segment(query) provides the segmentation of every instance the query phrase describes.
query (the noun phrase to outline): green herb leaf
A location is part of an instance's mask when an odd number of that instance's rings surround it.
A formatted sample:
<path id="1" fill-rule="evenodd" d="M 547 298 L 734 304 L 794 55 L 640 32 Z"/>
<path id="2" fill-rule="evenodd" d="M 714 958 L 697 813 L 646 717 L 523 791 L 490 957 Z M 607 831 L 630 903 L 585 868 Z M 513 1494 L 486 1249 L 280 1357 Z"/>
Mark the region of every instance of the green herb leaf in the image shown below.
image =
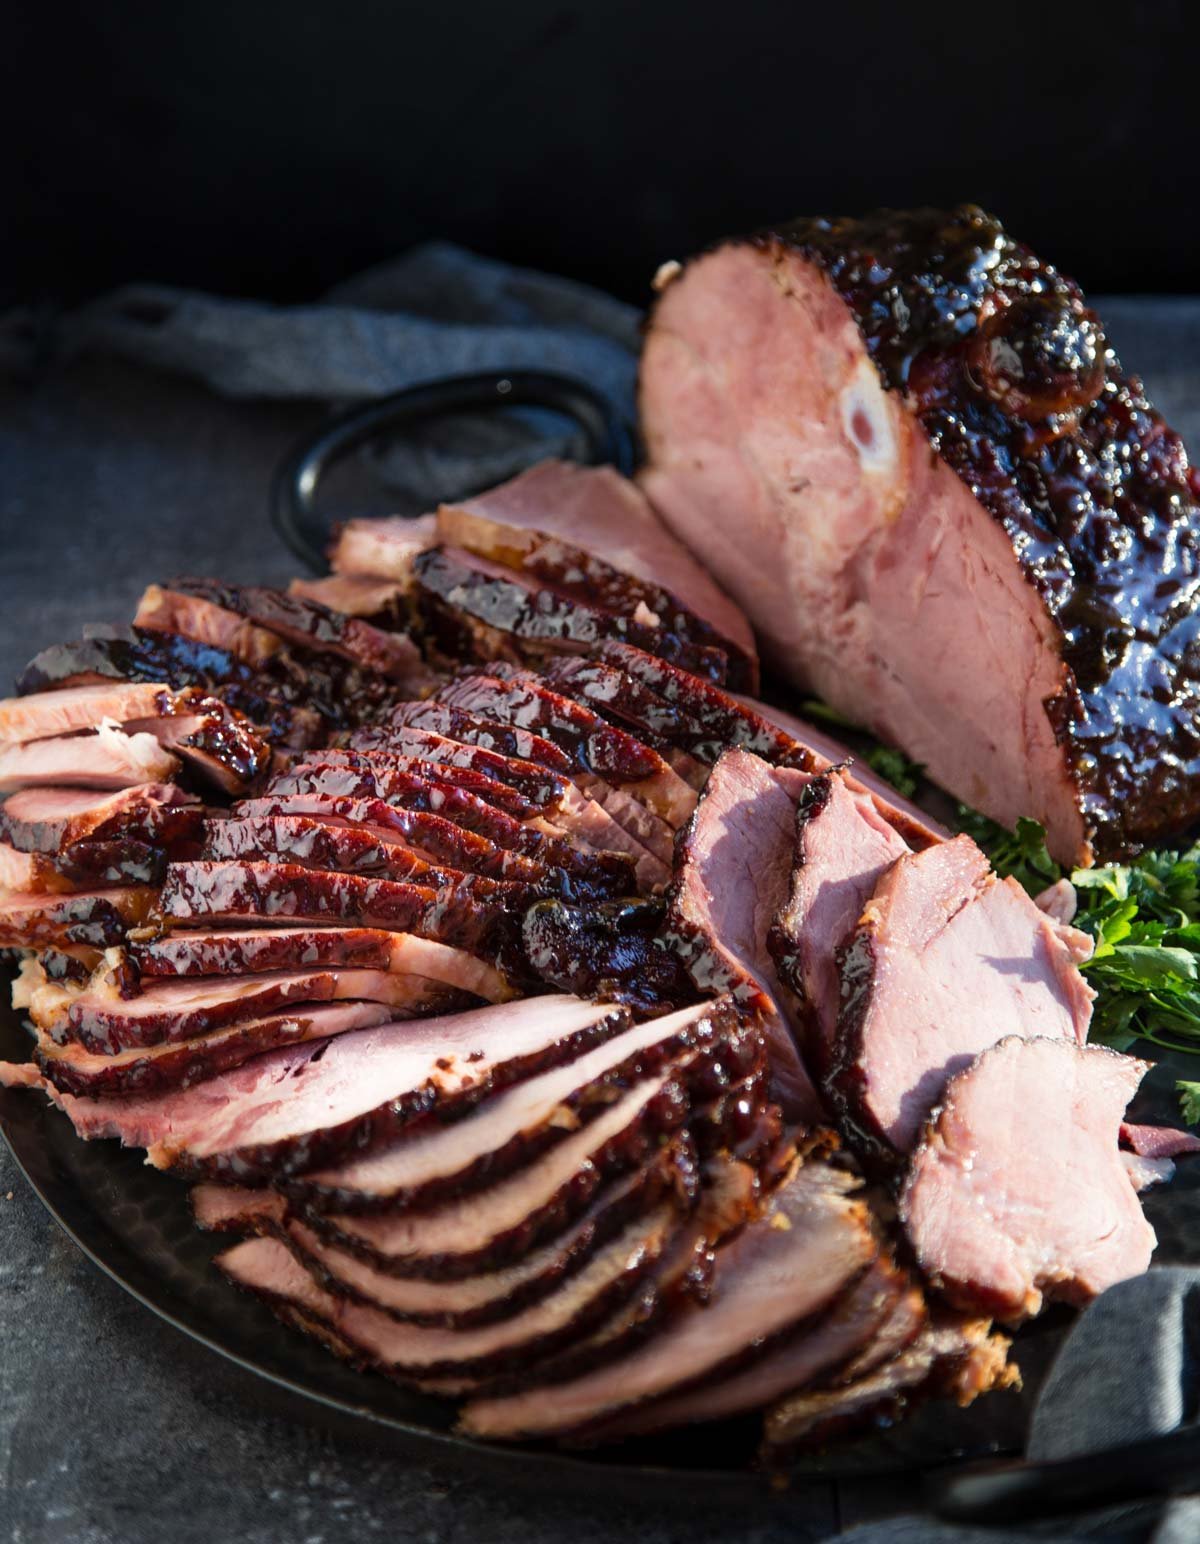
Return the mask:
<path id="1" fill-rule="evenodd" d="M 869 751 L 865 758 L 869 766 L 905 797 L 911 798 L 919 786 L 924 768 L 896 750 L 881 746 Z"/>
<path id="2" fill-rule="evenodd" d="M 1176 1088 L 1180 1096 L 1180 1106 L 1183 1119 L 1187 1125 L 1200 1124 L 1200 1082 L 1181 1081 L 1176 1082 Z"/>

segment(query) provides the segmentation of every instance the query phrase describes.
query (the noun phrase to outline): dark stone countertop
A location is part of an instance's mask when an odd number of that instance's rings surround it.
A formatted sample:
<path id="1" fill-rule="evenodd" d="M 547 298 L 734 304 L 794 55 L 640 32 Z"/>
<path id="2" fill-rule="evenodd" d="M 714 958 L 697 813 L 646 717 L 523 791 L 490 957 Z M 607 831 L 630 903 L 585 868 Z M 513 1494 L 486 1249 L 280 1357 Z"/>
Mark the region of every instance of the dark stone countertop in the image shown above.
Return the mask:
<path id="1" fill-rule="evenodd" d="M 0 1154 L 0 1538 L 15 1544 L 211 1544 L 236 1539 L 245 1544 L 333 1544 L 334 1540 L 503 1541 L 524 1544 L 742 1540 L 799 1544 L 895 1506 L 903 1499 L 894 1486 L 857 1483 L 835 1497 L 821 1486 L 725 1512 L 682 1491 L 674 1501 L 634 1504 L 599 1494 L 574 1498 L 446 1472 L 396 1451 L 368 1431 L 349 1436 L 328 1430 L 317 1407 L 305 1420 L 275 1412 L 260 1380 L 193 1343 L 156 1318 L 91 1265 L 49 1219 L 3 1150 Z M 0 385 L 0 679 L 5 683 L 41 647 L 76 635 L 83 621 L 127 621 L 144 583 L 176 573 L 211 571 L 231 579 L 284 580 L 296 569 L 266 523 L 270 471 L 295 436 L 320 415 L 317 409 L 226 403 L 178 381 L 91 361 L 32 387 Z M 1112 303 L 1101 310 L 1131 366 L 1141 366 L 1167 417 L 1200 443 L 1199 307 L 1186 301 Z"/>

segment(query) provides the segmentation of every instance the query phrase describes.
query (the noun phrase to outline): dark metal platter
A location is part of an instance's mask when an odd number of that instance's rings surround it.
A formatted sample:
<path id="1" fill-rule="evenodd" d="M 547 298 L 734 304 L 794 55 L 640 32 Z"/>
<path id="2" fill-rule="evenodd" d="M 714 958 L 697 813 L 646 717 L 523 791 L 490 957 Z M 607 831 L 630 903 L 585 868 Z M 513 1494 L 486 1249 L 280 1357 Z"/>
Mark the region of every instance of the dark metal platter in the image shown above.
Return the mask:
<path id="1" fill-rule="evenodd" d="M 34 1092 L 0 1089 L 0 1131 L 30 1184 L 61 1227 L 95 1264 L 157 1315 L 191 1338 L 265 1379 L 264 1400 L 290 1409 L 298 1418 L 371 1431 L 378 1440 L 464 1472 L 491 1472 L 510 1482 L 544 1484 L 607 1495 L 745 1500 L 768 1492 L 767 1478 L 753 1467 L 758 1420 L 721 1423 L 578 1455 L 539 1447 L 496 1447 L 456 1435 L 453 1406 L 349 1368 L 314 1343 L 280 1325 L 259 1301 L 234 1289 L 210 1264 L 223 1242 L 200 1233 L 192 1223 L 185 1186 L 109 1142 L 81 1143 L 65 1117 Z M 371 442 L 455 409 L 536 407 L 573 420 L 582 435 L 581 458 L 633 468 L 630 428 L 584 382 L 510 371 L 420 386 L 329 421 L 294 451 L 278 472 L 271 501 L 275 528 L 296 555 L 317 568 L 330 533 L 329 518 L 317 508 L 317 488 L 335 464 Z M 1036 1392 L 1073 1316 L 1056 1309 L 1018 1333 L 1015 1356 L 1023 1376 L 1022 1390 L 987 1396 L 965 1412 L 941 1401 L 929 1403 L 895 1426 L 795 1462 L 795 1482 L 956 1471 L 967 1460 L 1021 1452 Z M 1174 1183 L 1148 1194 L 1145 1209 L 1160 1238 L 1155 1263 L 1200 1265 L 1200 1158 L 1182 1163 Z M 1177 1125 L 1176 1077 L 1196 1076 L 1192 1059 L 1168 1052 L 1144 1083 L 1130 1119 Z M 0 1060 L 26 1060 L 28 1041 L 0 970 Z"/>

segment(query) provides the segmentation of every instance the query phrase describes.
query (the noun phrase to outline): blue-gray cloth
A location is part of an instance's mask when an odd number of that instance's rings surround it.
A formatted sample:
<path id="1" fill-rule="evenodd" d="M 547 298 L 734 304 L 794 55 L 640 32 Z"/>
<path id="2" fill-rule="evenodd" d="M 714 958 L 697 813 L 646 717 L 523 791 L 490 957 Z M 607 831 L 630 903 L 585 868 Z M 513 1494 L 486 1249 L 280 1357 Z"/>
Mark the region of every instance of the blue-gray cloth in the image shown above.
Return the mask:
<path id="1" fill-rule="evenodd" d="M 50 325 L 16 314 L 0 321 L 0 371 L 28 371 L 40 360 L 104 354 L 200 382 L 223 397 L 244 401 L 353 403 L 423 381 L 482 370 L 536 368 L 582 377 L 632 420 L 639 317 L 634 309 L 575 283 L 505 267 L 435 243 L 339 287 L 320 305 L 285 308 L 148 286 L 128 287 Z M 1165 1268 L 1114 1289 L 1081 1317 L 1042 1389 L 1029 1441 L 1030 1457 L 1057 1459 L 1172 1430 L 1196 1416 L 1200 1390 L 1187 1349 L 1200 1331 L 1200 1273 Z M 533 440 L 545 452 L 571 449 L 570 435 L 543 440 L 544 420 L 506 418 L 436 426 L 377 457 L 377 468 L 399 496 L 419 501 L 435 488 L 499 480 L 529 460 Z M 1193 443 L 1200 443 L 1200 394 L 1192 361 L 1200 354 L 1200 306 L 1184 300 L 1118 300 L 1098 303 L 1115 344 L 1146 377 L 1161 408 Z M 1007 1530 L 956 1528 L 917 1514 L 871 1523 L 843 1535 L 866 1544 L 1015 1544 L 1022 1539 L 1153 1539 L 1156 1544 L 1180 1544 L 1200 1538 L 1200 1500 L 1184 1499 L 1153 1507 Z M 55 535 L 14 529 L 7 534 L 14 563 Z M 146 561 L 137 549 L 112 557 L 127 567 Z M 17 511 L 32 506 L 31 491 L 17 495 Z"/>

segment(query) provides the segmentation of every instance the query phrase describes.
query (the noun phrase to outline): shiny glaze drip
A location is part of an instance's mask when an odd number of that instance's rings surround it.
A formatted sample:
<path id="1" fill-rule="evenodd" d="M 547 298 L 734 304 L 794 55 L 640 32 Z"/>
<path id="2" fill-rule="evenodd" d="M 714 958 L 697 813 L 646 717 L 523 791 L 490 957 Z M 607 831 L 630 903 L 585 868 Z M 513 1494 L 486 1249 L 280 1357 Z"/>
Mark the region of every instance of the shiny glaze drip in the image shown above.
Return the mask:
<path id="1" fill-rule="evenodd" d="M 1200 482 L 1178 437 L 1147 402 L 1138 378 L 1126 375 L 1077 285 L 1008 236 L 997 220 L 971 205 L 951 211 L 882 212 L 860 219 L 805 219 L 755 238 L 765 251 L 797 250 L 820 267 L 852 310 L 885 386 L 902 393 L 936 450 L 1002 525 L 1024 570 L 1062 634 L 1063 655 L 1073 677 L 1046 707 L 1069 760 L 1098 855 L 1120 854 L 1179 830 L 1200 812 L 1200 610 L 1200 523 L 1195 512 Z"/>

